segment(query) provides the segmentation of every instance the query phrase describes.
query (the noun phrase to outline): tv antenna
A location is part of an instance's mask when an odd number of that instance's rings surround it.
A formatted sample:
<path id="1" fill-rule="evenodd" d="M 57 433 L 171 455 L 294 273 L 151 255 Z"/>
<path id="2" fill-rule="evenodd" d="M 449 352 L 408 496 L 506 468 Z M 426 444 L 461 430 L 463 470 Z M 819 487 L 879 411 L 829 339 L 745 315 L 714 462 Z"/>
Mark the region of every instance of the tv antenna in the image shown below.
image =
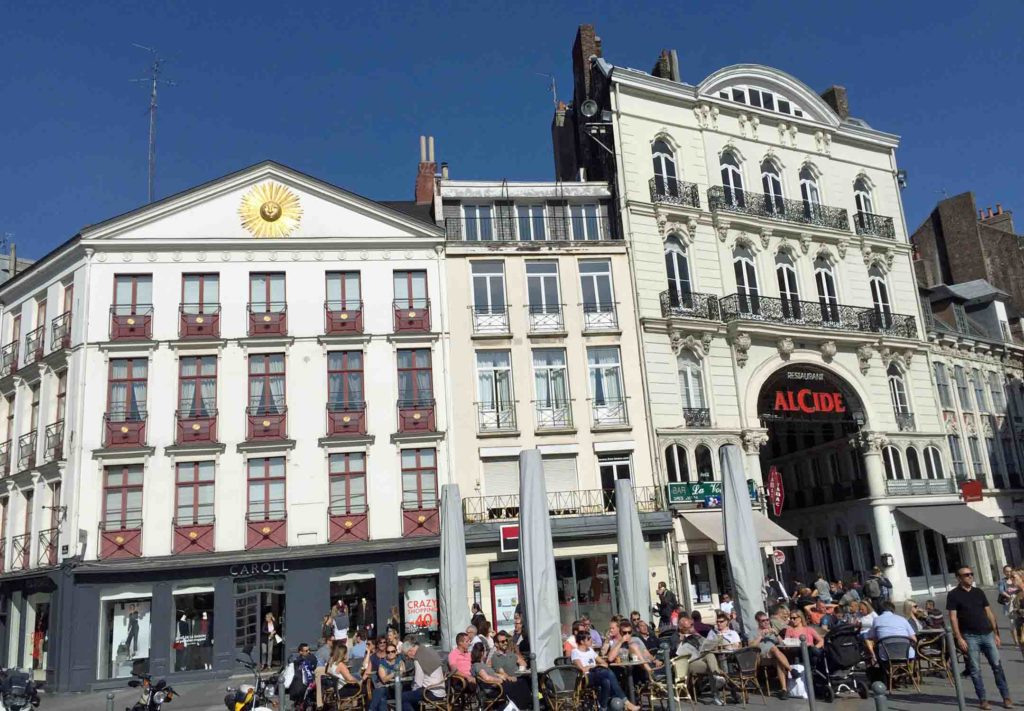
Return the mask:
<path id="1" fill-rule="evenodd" d="M 539 76 L 545 77 L 549 79 L 549 89 L 552 95 L 553 102 L 556 109 L 558 108 L 558 101 L 557 96 L 556 83 L 554 75 L 546 73 L 534 72 Z"/>
<path id="2" fill-rule="evenodd" d="M 130 80 L 138 83 L 145 82 L 150 84 L 150 101 L 148 110 L 149 116 L 148 165 L 148 202 L 152 202 L 154 198 L 154 191 L 156 152 L 156 126 L 158 85 L 176 86 L 176 82 L 161 78 L 162 66 L 166 60 L 160 57 L 156 49 L 133 43 L 132 46 L 151 53 L 152 57 L 149 76 L 147 77 Z"/>

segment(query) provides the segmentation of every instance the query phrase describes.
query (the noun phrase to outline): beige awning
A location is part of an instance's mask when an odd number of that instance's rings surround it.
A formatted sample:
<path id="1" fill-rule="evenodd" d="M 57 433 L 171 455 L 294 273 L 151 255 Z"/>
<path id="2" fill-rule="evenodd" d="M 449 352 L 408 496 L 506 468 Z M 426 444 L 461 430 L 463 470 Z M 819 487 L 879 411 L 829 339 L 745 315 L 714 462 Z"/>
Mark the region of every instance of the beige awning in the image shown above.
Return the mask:
<path id="1" fill-rule="evenodd" d="M 687 541 L 700 545 L 710 543 L 715 550 L 720 552 L 725 550 L 725 539 L 722 513 L 719 511 L 689 512 L 682 514 L 680 521 L 682 532 Z M 773 522 L 766 515 L 754 510 L 753 517 L 760 546 L 788 547 L 797 545 L 797 537 Z"/>

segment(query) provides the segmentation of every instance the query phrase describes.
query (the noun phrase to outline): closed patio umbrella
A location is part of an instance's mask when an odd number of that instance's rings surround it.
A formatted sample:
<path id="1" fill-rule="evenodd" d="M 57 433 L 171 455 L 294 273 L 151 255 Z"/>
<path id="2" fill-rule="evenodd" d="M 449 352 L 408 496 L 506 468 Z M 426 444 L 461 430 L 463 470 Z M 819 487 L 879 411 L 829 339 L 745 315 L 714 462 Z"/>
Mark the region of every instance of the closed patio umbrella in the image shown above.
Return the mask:
<path id="1" fill-rule="evenodd" d="M 628 615 L 632 610 L 640 611 L 642 616 L 646 616 L 646 611 L 650 608 L 651 600 L 649 584 L 650 569 L 632 485 L 630 479 L 617 479 L 615 485 L 616 525 L 618 544 L 618 577 L 619 609 L 621 614 Z"/>
<path id="2" fill-rule="evenodd" d="M 723 481 L 722 515 L 726 554 L 733 584 L 736 609 L 743 632 L 750 638 L 756 635 L 755 615 L 762 605 L 761 592 L 763 575 L 762 556 L 759 548 L 742 454 L 736 444 L 724 444 L 720 450 L 720 465 Z"/>
<path id="3" fill-rule="evenodd" d="M 441 491 L 441 540 L 440 559 L 439 610 L 442 650 L 454 649 L 455 635 L 466 630 L 470 622 L 468 601 L 467 568 L 464 527 L 459 487 L 455 484 L 444 484 Z"/>
<path id="4" fill-rule="evenodd" d="M 549 512 L 542 459 L 539 450 L 522 450 L 520 457 L 519 561 L 521 601 L 530 648 L 536 656 L 535 668 L 541 670 L 551 667 L 556 657 L 561 656 L 560 621 L 557 594 L 557 586 Z"/>

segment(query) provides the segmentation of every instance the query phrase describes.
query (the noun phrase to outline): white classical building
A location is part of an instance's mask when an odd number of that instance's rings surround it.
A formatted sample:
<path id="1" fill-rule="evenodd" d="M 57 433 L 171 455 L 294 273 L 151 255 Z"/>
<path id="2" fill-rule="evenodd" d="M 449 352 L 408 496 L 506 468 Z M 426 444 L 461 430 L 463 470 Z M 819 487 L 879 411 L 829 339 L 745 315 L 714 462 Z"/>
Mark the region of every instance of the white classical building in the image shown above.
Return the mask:
<path id="1" fill-rule="evenodd" d="M 593 26 L 583 25 L 573 47 L 574 105 L 556 112 L 553 130 L 557 174 L 613 181 L 624 234 L 628 243 L 643 347 L 646 394 L 660 472 L 679 511 L 676 521 L 680 584 L 690 605 L 714 604 L 728 580 L 722 556 L 721 519 L 712 483 L 719 480 L 718 447 L 730 441 L 746 448 L 752 492 L 757 492 L 774 468 L 785 484 L 785 508 L 777 524 L 756 513 L 764 550 L 800 544 L 788 552 L 784 573 L 806 581 L 819 570 L 833 579 L 853 577 L 880 564 L 894 582 L 897 599 L 916 591 L 943 589 L 951 579 L 908 575 L 903 546 L 939 512 L 965 519 L 969 535 L 988 536 L 987 520 L 960 503 L 930 373 L 902 206 L 895 153 L 898 139 L 850 115 L 845 90 L 835 86 L 821 96 L 783 71 L 759 65 L 728 66 L 693 84 L 682 81 L 675 53 L 663 52 L 651 74 L 606 63 Z M 897 476 L 894 460 L 912 446 L 921 458 L 916 479 Z"/>
<path id="2" fill-rule="evenodd" d="M 3 540 L 4 664 L 32 667 L 63 689 L 78 689 L 135 671 L 196 673 L 232 669 L 238 648 L 265 641 L 268 611 L 282 640 L 272 655 L 316 635 L 329 600 L 345 599 L 356 624 L 383 627 L 394 607 L 405 623 L 436 631 L 437 615 L 406 615 L 424 600 L 436 600 L 438 492 L 451 467 L 447 439 L 451 415 L 443 381 L 450 356 L 445 319 L 443 232 L 408 203 L 398 209 L 365 199 L 272 162 L 265 162 L 88 228 L 0 288 L 3 310 L 0 388 L 6 401 L 5 491 L 0 501 Z"/>

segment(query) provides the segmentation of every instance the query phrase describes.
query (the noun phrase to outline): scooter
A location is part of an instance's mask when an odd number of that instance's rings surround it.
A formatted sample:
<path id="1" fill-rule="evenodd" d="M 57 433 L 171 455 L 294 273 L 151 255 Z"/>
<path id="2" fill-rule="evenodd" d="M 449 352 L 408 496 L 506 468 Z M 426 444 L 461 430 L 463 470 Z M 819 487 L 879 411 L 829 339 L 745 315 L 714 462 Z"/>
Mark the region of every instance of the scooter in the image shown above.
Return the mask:
<path id="1" fill-rule="evenodd" d="M 175 696 L 180 696 L 163 678 L 154 683 L 151 676 L 147 674 L 133 674 L 133 678 L 128 683 L 129 687 L 143 689 L 139 699 L 132 707 L 126 708 L 126 711 L 159 711 L 164 703 L 171 702 Z"/>
<path id="2" fill-rule="evenodd" d="M 277 698 L 277 687 L 280 676 L 276 673 L 269 673 L 264 676 L 259 669 L 259 666 L 252 656 L 253 647 L 249 646 L 242 650 L 247 658 L 238 657 L 237 661 L 253 674 L 254 684 L 243 684 L 236 688 L 230 687 L 224 701 L 227 711 L 275 711 L 280 707 Z"/>
<path id="3" fill-rule="evenodd" d="M 0 674 L 0 711 L 21 711 L 31 708 L 37 708 L 41 702 L 30 673 L 16 669 L 9 669 Z"/>

